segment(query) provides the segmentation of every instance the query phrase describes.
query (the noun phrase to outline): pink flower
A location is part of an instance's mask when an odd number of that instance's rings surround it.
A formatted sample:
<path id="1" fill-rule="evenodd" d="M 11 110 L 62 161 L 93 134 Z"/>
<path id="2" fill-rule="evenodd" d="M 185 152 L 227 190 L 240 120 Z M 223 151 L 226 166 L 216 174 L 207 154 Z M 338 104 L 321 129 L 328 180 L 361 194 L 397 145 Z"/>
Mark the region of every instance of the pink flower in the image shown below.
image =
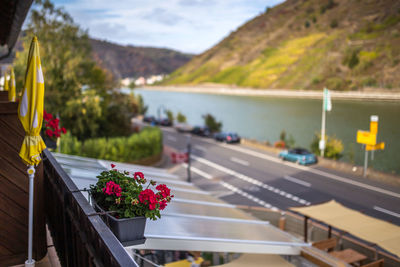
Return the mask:
<path id="1" fill-rule="evenodd" d="M 120 186 L 121 185 L 119 185 L 112 181 L 107 182 L 107 183 L 105 188 L 103 188 L 103 192 L 108 195 L 112 195 L 114 194 L 118 197 L 122 196 L 121 195 L 122 190 Z"/>
<path id="2" fill-rule="evenodd" d="M 111 168 L 114 169 L 116 165 L 115 164 L 111 164 Z"/>
<path id="3" fill-rule="evenodd" d="M 149 205 L 149 209 L 151 210 L 155 209 L 156 206 L 154 206 L 158 203 L 157 198 L 154 192 L 150 189 L 144 189 L 139 195 L 139 202 L 146 205 Z"/>

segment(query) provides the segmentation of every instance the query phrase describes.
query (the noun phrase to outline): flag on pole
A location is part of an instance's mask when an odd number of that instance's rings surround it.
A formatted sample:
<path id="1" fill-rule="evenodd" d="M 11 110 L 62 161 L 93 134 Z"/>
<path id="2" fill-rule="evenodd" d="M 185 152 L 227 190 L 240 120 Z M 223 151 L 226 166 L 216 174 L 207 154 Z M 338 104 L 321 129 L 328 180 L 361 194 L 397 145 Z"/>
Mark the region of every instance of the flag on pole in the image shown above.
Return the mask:
<path id="1" fill-rule="evenodd" d="M 331 100 L 330 93 L 328 89 L 324 88 L 324 110 L 327 111 L 331 111 L 332 109 L 332 105 Z"/>
<path id="2" fill-rule="evenodd" d="M 11 68 L 10 78 L 9 85 L 10 85 L 9 88 L 8 97 L 9 101 L 14 102 L 16 101 L 16 93 L 15 78 L 14 71 L 12 67 Z"/>
<path id="3" fill-rule="evenodd" d="M 41 65 L 38 40 L 35 35 L 32 40 L 29 52 L 27 68 L 25 78 L 24 88 L 21 101 L 19 102 L 18 113 L 19 118 L 24 128 L 26 134 L 23 141 L 19 155 L 26 164 L 31 165 L 37 165 L 41 160 L 40 154 L 46 147 L 40 135 L 41 127 L 42 127 L 44 103 L 44 82 Z"/>

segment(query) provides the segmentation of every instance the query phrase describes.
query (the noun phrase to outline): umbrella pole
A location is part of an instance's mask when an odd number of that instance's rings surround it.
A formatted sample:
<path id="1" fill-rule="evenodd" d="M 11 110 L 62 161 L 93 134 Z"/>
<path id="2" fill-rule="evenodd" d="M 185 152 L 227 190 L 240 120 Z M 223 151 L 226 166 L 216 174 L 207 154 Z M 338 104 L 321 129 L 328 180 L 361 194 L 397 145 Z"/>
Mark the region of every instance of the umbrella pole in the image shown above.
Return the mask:
<path id="1" fill-rule="evenodd" d="M 33 204 L 34 186 L 34 182 L 35 170 L 34 165 L 29 165 L 27 172 L 29 176 L 29 210 L 28 239 L 28 259 L 25 263 L 25 267 L 34 267 L 35 265 L 35 260 L 32 259 L 32 252 L 33 222 Z"/>

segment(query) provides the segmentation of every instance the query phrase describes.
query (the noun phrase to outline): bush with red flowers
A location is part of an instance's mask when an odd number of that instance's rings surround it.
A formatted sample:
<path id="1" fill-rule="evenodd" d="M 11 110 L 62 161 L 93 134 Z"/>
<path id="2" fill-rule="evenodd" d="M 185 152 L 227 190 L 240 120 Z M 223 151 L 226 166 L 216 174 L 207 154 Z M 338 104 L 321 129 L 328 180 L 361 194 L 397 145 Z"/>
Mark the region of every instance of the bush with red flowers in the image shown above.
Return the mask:
<path id="1" fill-rule="evenodd" d="M 141 172 L 130 173 L 126 171 L 122 172 L 116 169 L 114 164 L 111 164 L 111 170 L 102 172 L 98 177 L 96 185 L 90 185 L 90 194 L 97 204 L 105 211 L 116 211 L 112 215 L 118 218 L 130 218 L 143 216 L 150 219 L 155 220 L 160 217 L 160 211 L 164 209 L 174 196 L 171 194 L 171 190 L 164 184 L 157 185 L 153 180 L 147 181 Z"/>
<path id="2" fill-rule="evenodd" d="M 61 136 L 61 134 L 65 134 L 66 133 L 66 129 L 63 127 L 60 128 L 59 121 L 59 119 L 54 117 L 51 113 L 47 113 L 44 109 L 43 117 L 44 121 L 43 125 L 42 130 L 46 136 L 52 139 L 55 139 Z"/>

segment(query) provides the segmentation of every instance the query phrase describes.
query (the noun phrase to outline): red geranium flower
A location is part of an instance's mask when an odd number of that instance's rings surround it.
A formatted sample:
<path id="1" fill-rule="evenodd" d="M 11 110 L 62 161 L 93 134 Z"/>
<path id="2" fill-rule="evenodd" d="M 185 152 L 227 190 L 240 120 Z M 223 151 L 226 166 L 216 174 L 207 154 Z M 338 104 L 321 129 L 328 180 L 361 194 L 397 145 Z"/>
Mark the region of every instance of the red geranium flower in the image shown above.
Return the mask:
<path id="1" fill-rule="evenodd" d="M 48 135 L 50 137 L 54 136 L 53 135 L 53 131 L 49 129 L 48 128 L 45 132 L 47 136 Z"/>

